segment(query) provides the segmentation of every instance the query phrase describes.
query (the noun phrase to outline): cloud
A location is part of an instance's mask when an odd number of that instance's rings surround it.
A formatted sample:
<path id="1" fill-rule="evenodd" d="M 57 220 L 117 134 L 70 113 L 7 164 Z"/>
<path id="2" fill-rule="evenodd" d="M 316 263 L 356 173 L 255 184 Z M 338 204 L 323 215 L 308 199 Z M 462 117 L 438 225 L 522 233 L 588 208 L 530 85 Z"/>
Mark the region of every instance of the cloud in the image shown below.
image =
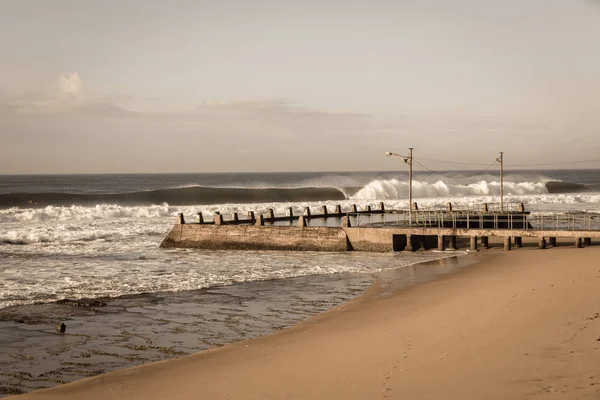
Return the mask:
<path id="1" fill-rule="evenodd" d="M 76 73 L 71 73 L 67 76 L 61 75 L 59 79 L 59 88 L 62 93 L 69 95 L 75 95 L 79 94 L 82 90 L 82 82 L 80 76 Z"/>

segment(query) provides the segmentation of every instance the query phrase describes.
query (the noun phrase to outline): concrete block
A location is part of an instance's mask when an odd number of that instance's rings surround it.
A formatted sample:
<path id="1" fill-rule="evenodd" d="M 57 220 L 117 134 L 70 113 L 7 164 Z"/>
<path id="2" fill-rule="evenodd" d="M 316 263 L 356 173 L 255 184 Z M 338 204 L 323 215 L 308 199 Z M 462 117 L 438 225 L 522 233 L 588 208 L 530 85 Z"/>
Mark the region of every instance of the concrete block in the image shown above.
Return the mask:
<path id="1" fill-rule="evenodd" d="M 522 213 L 526 212 L 525 211 L 524 203 L 518 203 L 517 208 L 517 212 Z"/>
<path id="2" fill-rule="evenodd" d="M 305 207 L 304 212 L 304 216 L 308 216 L 309 217 L 311 216 L 311 212 L 309 207 Z"/>
<path id="3" fill-rule="evenodd" d="M 185 220 L 183 214 L 184 213 L 178 213 L 177 225 L 178 224 L 185 224 Z"/>
<path id="4" fill-rule="evenodd" d="M 237 222 L 239 221 L 239 217 L 237 212 L 234 212 L 232 216 L 232 218 L 233 222 Z"/>
<path id="5" fill-rule="evenodd" d="M 488 212 L 489 210 L 488 205 L 487 203 L 483 203 L 482 206 L 481 211 L 484 212 Z"/>
<path id="6" fill-rule="evenodd" d="M 418 206 L 417 202 L 413 202 L 412 205 L 412 211 L 418 211 Z"/>
<path id="7" fill-rule="evenodd" d="M 365 211 L 370 212 L 372 211 L 371 206 L 369 205 L 367 205 L 365 209 Z"/>
<path id="8" fill-rule="evenodd" d="M 293 211 L 292 207 L 288 207 L 287 216 L 290 216 L 288 217 L 293 218 Z"/>
<path id="9" fill-rule="evenodd" d="M 248 214 L 248 218 L 250 221 L 254 221 L 256 220 L 255 215 L 253 211 L 249 211 Z"/>
<path id="10" fill-rule="evenodd" d="M 300 216 L 298 220 L 298 226 L 299 228 L 303 228 L 307 226 L 307 225 L 306 221 L 305 216 Z"/>
<path id="11" fill-rule="evenodd" d="M 576 248 L 581 248 L 582 246 L 582 238 L 576 238 L 574 244 Z"/>
<path id="12" fill-rule="evenodd" d="M 357 207 L 354 203 L 351 207 L 351 211 L 349 212 L 353 213 L 357 213 L 358 212 Z"/>
<path id="13" fill-rule="evenodd" d="M 341 215 L 342 213 L 341 205 L 336 205 L 335 212 L 335 214 Z"/>
<path id="14" fill-rule="evenodd" d="M 379 205 L 379 210 L 381 211 L 385 211 L 385 207 L 383 202 L 380 202 Z"/>
<path id="15" fill-rule="evenodd" d="M 448 212 L 452 212 L 453 208 L 452 203 L 450 202 L 448 202 L 446 207 L 446 211 Z"/>
<path id="16" fill-rule="evenodd" d="M 506 251 L 510 251 L 512 248 L 511 242 L 511 238 L 508 236 L 506 237 L 504 237 L 504 250 Z"/>
<path id="17" fill-rule="evenodd" d="M 271 220 L 275 218 L 274 212 L 272 208 L 269 208 L 268 211 L 268 219 L 272 219 Z"/>
<path id="18" fill-rule="evenodd" d="M 223 225 L 223 216 L 221 214 L 215 213 L 214 217 L 214 221 L 215 225 Z"/>
<path id="19" fill-rule="evenodd" d="M 328 206 L 324 205 L 322 207 L 322 214 L 326 219 L 328 215 L 327 207 Z"/>
<path id="20" fill-rule="evenodd" d="M 438 235 L 438 245 L 437 247 L 438 251 L 443 251 L 445 250 L 444 241 L 444 236 L 442 235 Z"/>
<path id="21" fill-rule="evenodd" d="M 204 224 L 204 220 L 202 212 L 199 212 L 198 215 L 198 223 L 200 224 Z"/>
<path id="22" fill-rule="evenodd" d="M 546 239 L 544 238 L 539 238 L 538 243 L 538 248 L 541 249 L 546 249 Z"/>
<path id="23" fill-rule="evenodd" d="M 264 218 L 262 214 L 259 214 L 257 219 L 256 220 L 255 225 L 262 226 L 264 226 Z"/>

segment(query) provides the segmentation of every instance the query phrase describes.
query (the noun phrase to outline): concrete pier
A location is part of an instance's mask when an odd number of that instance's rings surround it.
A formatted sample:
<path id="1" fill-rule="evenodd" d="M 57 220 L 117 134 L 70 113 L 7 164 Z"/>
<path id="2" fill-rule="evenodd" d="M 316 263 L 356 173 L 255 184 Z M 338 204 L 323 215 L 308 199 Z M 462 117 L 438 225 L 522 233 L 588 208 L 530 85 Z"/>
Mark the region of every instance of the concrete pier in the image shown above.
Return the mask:
<path id="1" fill-rule="evenodd" d="M 449 237 L 449 248 L 452 250 L 458 250 L 457 243 L 457 237 L 453 235 Z"/>
<path id="2" fill-rule="evenodd" d="M 294 217 L 293 212 L 293 211 L 292 207 L 288 207 L 287 216 L 290 216 L 288 217 L 292 218 Z"/>
<path id="3" fill-rule="evenodd" d="M 470 251 L 476 251 L 478 250 L 477 245 L 477 236 L 471 236 L 470 239 Z"/>
<path id="4" fill-rule="evenodd" d="M 331 214 L 324 204 L 320 214 L 312 214 L 309 208 L 305 208 L 304 215 L 294 216 L 291 208 L 287 209 L 287 215 L 276 216 L 272 208 L 267 210 L 267 218 L 260 214 L 256 219 L 253 211 L 248 211 L 248 219 L 240 219 L 237 212 L 233 212 L 227 219 L 216 210 L 212 221 L 204 221 L 203 213 L 198 213 L 198 223 L 187 224 L 183 214 L 179 212 L 174 226 L 162 243 L 160 247 L 187 247 L 211 249 L 274 249 L 340 251 L 413 251 L 419 249 L 436 248 L 441 251 L 448 249 L 457 249 L 457 236 L 469 240 L 469 249 L 473 251 L 489 248 L 489 236 L 502 238 L 505 250 L 521 247 L 524 239 L 537 240 L 539 248 L 555 245 L 557 238 L 571 240 L 576 248 L 592 245 L 592 238 L 600 239 L 600 220 L 588 215 L 576 216 L 559 224 L 559 218 L 564 218 L 562 213 L 547 219 L 555 222 L 556 229 L 547 229 L 552 224 L 544 224 L 540 217 L 508 212 L 502 213 L 494 212 L 483 214 L 478 211 L 453 210 L 449 203 L 446 210 L 430 211 L 413 211 L 411 216 L 407 211 L 387 210 L 380 204 L 377 209 L 366 207 L 366 211 L 361 210 L 356 214 L 368 217 L 356 219 L 343 211 L 340 205 L 336 205 L 336 212 Z M 310 223 L 319 219 L 323 220 L 330 219 L 327 223 Z M 374 214 L 384 218 L 368 218 Z M 356 211 L 356 204 L 351 208 Z"/>
<path id="5" fill-rule="evenodd" d="M 412 235 L 406 235 L 406 242 L 405 251 L 414 251 L 413 244 Z"/>

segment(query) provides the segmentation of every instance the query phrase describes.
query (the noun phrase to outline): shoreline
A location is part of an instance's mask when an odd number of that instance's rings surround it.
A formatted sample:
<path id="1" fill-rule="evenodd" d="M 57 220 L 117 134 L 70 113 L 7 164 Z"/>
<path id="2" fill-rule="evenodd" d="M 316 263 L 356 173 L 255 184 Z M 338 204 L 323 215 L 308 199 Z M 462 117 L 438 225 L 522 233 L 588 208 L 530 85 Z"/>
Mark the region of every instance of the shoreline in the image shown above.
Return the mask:
<path id="1" fill-rule="evenodd" d="M 595 263 L 600 255 L 600 246 L 583 249 L 561 248 L 539 251 L 527 248 L 509 253 L 493 250 L 473 254 L 479 263 L 443 278 L 407 288 L 387 296 L 376 296 L 382 289 L 375 284 L 361 296 L 283 331 L 180 358 L 117 371 L 49 389 L 30 393 L 17 398 L 75 399 L 84 396 L 91 399 L 109 398 L 140 399 L 150 395 L 173 399 L 194 397 L 219 398 L 362 398 L 406 396 L 410 398 L 532 398 L 553 393 L 556 398 L 596 398 L 600 392 L 600 377 L 596 369 L 600 362 L 600 305 L 593 295 L 600 284 L 600 271 Z"/>
<path id="2" fill-rule="evenodd" d="M 0 310 L 1 345 L 0 356 L 0 397 L 49 388 L 105 373 L 151 363 L 199 353 L 208 349 L 270 334 L 290 327 L 364 294 L 376 281 L 385 282 L 390 289 L 408 286 L 433 279 L 462 267 L 469 257 L 458 257 L 464 253 L 415 255 L 414 262 L 410 265 L 373 273 L 342 273 L 257 281 L 208 288 L 195 291 L 153 293 L 104 298 L 14 306 Z M 369 262 L 393 265 L 396 255 L 376 256 Z M 68 332 L 64 335 L 56 334 L 54 327 L 61 321 L 66 322 Z M 431 264 L 433 268 L 422 268 L 422 264 Z"/>

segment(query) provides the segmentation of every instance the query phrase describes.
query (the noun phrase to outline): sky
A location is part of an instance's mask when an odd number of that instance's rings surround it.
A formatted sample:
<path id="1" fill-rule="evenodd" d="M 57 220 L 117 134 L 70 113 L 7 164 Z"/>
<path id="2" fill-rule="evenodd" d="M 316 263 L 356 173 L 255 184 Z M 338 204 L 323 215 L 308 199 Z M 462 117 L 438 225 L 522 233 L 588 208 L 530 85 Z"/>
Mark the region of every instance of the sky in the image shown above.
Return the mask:
<path id="1" fill-rule="evenodd" d="M 401 159 L 384 157 L 386 150 L 401 153 L 414 146 L 416 158 L 487 164 L 504 151 L 506 165 L 541 164 L 600 159 L 600 0 L 463 0 L 323 1 L 229 0 L 211 1 L 103 0 L 1 0 L 0 5 L 0 174 L 43 173 L 102 173 L 402 170 Z M 457 169 L 457 164 L 422 163 L 433 169 Z M 600 168 L 600 162 L 556 166 Z"/>

